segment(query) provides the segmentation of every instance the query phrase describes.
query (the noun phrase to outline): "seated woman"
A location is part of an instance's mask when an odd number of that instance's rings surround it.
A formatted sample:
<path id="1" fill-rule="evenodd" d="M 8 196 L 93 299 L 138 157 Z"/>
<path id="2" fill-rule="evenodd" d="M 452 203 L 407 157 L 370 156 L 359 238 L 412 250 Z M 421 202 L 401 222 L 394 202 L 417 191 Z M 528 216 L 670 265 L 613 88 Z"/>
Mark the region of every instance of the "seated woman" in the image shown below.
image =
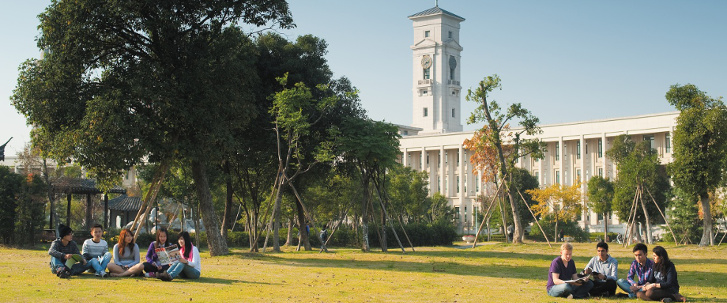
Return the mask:
<path id="1" fill-rule="evenodd" d="M 199 279 L 201 272 L 201 260 L 198 249 L 192 243 L 189 235 L 186 231 L 179 234 L 178 243 L 181 255 L 179 260 L 171 265 L 167 271 L 158 273 L 157 273 L 156 277 L 164 281 L 170 281 L 178 276 L 183 278 L 192 279 Z"/>
<path id="2" fill-rule="evenodd" d="M 561 256 L 557 257 L 552 261 L 548 274 L 547 292 L 549 296 L 557 297 L 580 298 L 587 298 L 589 290 L 593 287 L 593 283 L 590 279 L 585 281 L 573 282 L 571 280 L 578 280 L 576 265 L 572 259 L 572 254 L 573 246 L 569 243 L 564 243 L 561 247 Z"/>
<path id="3" fill-rule="evenodd" d="M 644 291 L 637 293 L 638 298 L 648 301 L 658 301 L 669 302 L 678 301 L 685 302 L 686 298 L 679 294 L 679 286 L 677 278 L 677 273 L 674 265 L 669 259 L 667 251 L 662 246 L 657 246 L 653 248 L 654 268 L 651 275 L 647 278 L 647 284 L 643 287 Z"/>
<path id="4" fill-rule="evenodd" d="M 135 242 L 133 233 L 128 229 L 123 229 L 119 236 L 119 242 L 114 245 L 113 251 L 114 263 L 109 263 L 108 268 L 112 277 L 118 277 L 131 276 L 137 274 L 129 270 L 140 263 L 140 254 L 138 245 Z"/>
<path id="5" fill-rule="evenodd" d="M 156 241 L 152 242 L 149 247 L 146 256 L 146 262 L 136 264 L 117 274 L 111 276 L 117 276 L 121 277 L 126 276 L 138 276 L 145 272 L 146 272 L 145 276 L 150 277 L 155 277 L 156 273 L 167 270 L 170 265 L 162 265 L 159 261 L 158 255 L 156 253 L 156 249 L 166 247 L 172 244 L 168 240 L 168 234 L 166 228 L 160 228 L 156 234 Z"/>

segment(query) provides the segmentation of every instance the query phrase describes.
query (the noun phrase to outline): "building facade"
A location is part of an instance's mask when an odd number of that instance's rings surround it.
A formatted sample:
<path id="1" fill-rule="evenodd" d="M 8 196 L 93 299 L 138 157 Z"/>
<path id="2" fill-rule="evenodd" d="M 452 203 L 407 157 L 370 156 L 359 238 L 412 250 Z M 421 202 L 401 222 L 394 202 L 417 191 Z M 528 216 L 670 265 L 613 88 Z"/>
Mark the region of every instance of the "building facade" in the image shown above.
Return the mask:
<path id="1" fill-rule="evenodd" d="M 413 126 L 400 126 L 401 163 L 416 170 L 428 172 L 430 195 L 438 192 L 447 197 L 457 213 L 458 228 L 460 233 L 471 233 L 476 231 L 481 218 L 478 196 L 495 194 L 495 184 L 483 184 L 480 172 L 473 171 L 467 150 L 463 148 L 464 140 L 472 138 L 474 131 L 462 131 L 461 107 L 459 73 L 462 48 L 459 43 L 459 25 L 465 19 L 438 7 L 409 16 L 413 23 L 414 36 L 413 55 Z M 657 151 L 662 164 L 671 162 L 672 156 L 671 139 L 678 112 L 546 125 L 541 125 L 542 133 L 537 137 L 548 145 L 544 159 L 537 160 L 527 157 L 519 159 L 516 165 L 527 170 L 537 178 L 541 187 L 557 184 L 571 185 L 579 179 L 584 181 L 581 189 L 585 197 L 587 180 L 596 175 L 613 179 L 617 174 L 614 163 L 605 156 L 617 135 L 628 134 L 635 143 L 648 140 Z M 615 216 L 606 218 L 587 210 L 581 216 L 579 222 L 582 227 L 588 226 L 591 231 L 600 231 L 603 227 L 603 220 L 610 220 L 609 229 L 615 232 L 623 232 L 624 227 Z"/>

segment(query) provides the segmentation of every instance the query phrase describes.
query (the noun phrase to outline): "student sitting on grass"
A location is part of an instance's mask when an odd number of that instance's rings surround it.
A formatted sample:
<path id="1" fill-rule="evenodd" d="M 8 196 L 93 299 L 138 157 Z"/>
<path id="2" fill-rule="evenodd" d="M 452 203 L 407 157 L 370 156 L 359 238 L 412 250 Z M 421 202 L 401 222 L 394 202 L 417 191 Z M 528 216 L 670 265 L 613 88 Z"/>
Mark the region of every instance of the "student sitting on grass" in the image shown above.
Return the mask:
<path id="1" fill-rule="evenodd" d="M 652 273 L 647 279 L 648 283 L 643 287 L 643 291 L 637 294 L 640 299 L 648 301 L 655 301 L 670 302 L 677 301 L 686 302 L 685 298 L 679 294 L 679 284 L 677 278 L 677 273 L 674 265 L 669 259 L 667 251 L 662 246 L 657 246 L 653 248 L 654 267 Z"/>
<path id="2" fill-rule="evenodd" d="M 648 277 L 652 274 L 654 263 L 646 257 L 648 249 L 646 245 L 642 243 L 638 243 L 633 248 L 634 260 L 631 264 L 626 280 L 620 278 L 617 282 L 618 286 L 627 293 L 630 298 L 637 297 L 637 293 L 644 291 L 643 287 L 647 282 Z"/>
<path id="3" fill-rule="evenodd" d="M 134 234 L 128 229 L 123 229 L 119 236 L 119 241 L 113 248 L 114 265 L 109 264 L 109 268 L 112 272 L 110 276 L 114 277 L 133 276 L 135 273 L 129 271 L 130 268 L 140 263 L 140 258 L 139 247 L 134 241 Z M 118 268 L 122 270 L 120 274 Z"/>
<path id="4" fill-rule="evenodd" d="M 555 258 L 551 264 L 548 273 L 547 294 L 554 297 L 581 298 L 587 298 L 589 290 L 593 287 L 593 282 L 589 280 L 574 282 L 570 281 L 579 279 L 574 261 L 572 259 L 572 254 L 573 246 L 569 243 L 564 243 L 561 247 L 561 256 Z"/>
<path id="5" fill-rule="evenodd" d="M 53 241 L 48 252 L 51 257 L 50 262 L 51 271 L 59 277 L 62 278 L 68 278 L 72 275 L 78 275 L 85 271 L 86 260 L 81 256 L 76 243 L 73 239 L 73 232 L 71 228 L 62 224 L 59 224 L 57 232 L 58 231 L 59 238 Z"/>
<path id="6" fill-rule="evenodd" d="M 589 292 L 591 296 L 603 296 L 605 297 L 615 295 L 617 284 L 616 282 L 617 278 L 618 261 L 608 254 L 608 244 L 604 242 L 599 242 L 597 245 L 597 255 L 590 260 L 583 272 L 585 274 L 592 274 L 594 286 Z"/>
<path id="7" fill-rule="evenodd" d="M 88 260 L 86 267 L 89 271 L 93 271 L 99 277 L 105 277 L 109 274 L 106 273 L 107 266 L 111 259 L 111 254 L 108 250 L 108 243 L 102 238 L 103 234 L 103 227 L 99 224 L 92 225 L 91 232 L 92 239 L 85 240 L 82 247 L 82 254 L 85 259 Z"/>
<path id="8" fill-rule="evenodd" d="M 186 231 L 179 233 L 178 243 L 181 254 L 179 261 L 172 264 L 166 272 L 161 272 L 156 275 L 158 278 L 164 281 L 170 281 L 178 276 L 183 278 L 192 279 L 197 279 L 200 277 L 201 269 L 201 260 L 198 249 L 192 243 L 189 235 Z"/>
<path id="9" fill-rule="evenodd" d="M 172 245 L 168 240 L 168 234 L 166 229 L 160 228 L 156 234 L 156 241 L 152 242 L 150 245 L 146 255 L 146 262 L 134 265 L 124 272 L 117 276 L 124 276 L 141 275 L 142 272 L 146 272 L 145 276 L 150 277 L 156 277 L 156 273 L 169 269 L 169 265 L 164 265 L 162 266 L 156 253 L 156 248 L 162 248 Z"/>

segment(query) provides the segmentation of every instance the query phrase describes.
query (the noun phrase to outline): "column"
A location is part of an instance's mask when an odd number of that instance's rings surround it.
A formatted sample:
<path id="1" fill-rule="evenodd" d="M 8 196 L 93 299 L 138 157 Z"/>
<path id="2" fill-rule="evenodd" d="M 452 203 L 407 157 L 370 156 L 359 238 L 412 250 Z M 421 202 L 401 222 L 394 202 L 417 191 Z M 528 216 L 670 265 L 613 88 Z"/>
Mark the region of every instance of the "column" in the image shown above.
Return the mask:
<path id="1" fill-rule="evenodd" d="M 408 153 L 407 148 L 403 148 L 402 161 L 402 165 L 405 167 L 409 166 L 408 165 Z"/>
<path id="2" fill-rule="evenodd" d="M 440 189 L 440 194 L 441 194 L 446 197 L 446 191 L 447 191 L 445 182 L 445 155 L 444 146 L 442 145 L 440 146 L 439 163 L 440 167 L 439 172 L 439 180 L 438 185 L 441 190 Z"/>
<path id="3" fill-rule="evenodd" d="M 586 203 L 586 184 L 588 180 L 586 180 L 585 169 L 585 160 L 586 156 L 585 153 L 585 144 L 584 135 L 581 135 L 579 139 L 580 150 L 579 151 L 580 155 L 579 164 L 581 172 L 581 192 L 583 199 L 584 207 L 584 211 L 582 215 L 582 219 L 585 225 L 589 224 L 586 220 L 588 211 Z"/>
<path id="4" fill-rule="evenodd" d="M 603 177 L 606 178 L 610 178 L 609 174 L 609 170 L 607 168 L 607 162 L 606 149 L 607 151 L 606 145 L 607 147 L 606 133 L 602 133 L 601 141 L 602 141 L 601 147 L 602 157 L 602 162 L 604 173 Z"/>

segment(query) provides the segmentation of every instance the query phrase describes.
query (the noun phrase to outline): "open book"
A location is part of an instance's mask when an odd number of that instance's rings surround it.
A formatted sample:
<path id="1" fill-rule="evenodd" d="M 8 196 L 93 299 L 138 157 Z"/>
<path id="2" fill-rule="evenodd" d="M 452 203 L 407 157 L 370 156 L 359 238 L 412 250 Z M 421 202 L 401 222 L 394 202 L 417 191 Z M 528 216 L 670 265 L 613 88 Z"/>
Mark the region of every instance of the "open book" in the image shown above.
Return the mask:
<path id="1" fill-rule="evenodd" d="M 75 264 L 79 262 L 83 262 L 84 259 L 82 255 L 78 254 L 73 254 L 70 258 L 66 260 L 65 265 L 68 268 L 70 268 Z"/>
<path id="2" fill-rule="evenodd" d="M 180 256 L 180 253 L 177 245 L 171 245 L 169 246 L 155 249 L 156 254 L 157 254 L 160 265 L 169 265 L 179 260 Z"/>
<path id="3" fill-rule="evenodd" d="M 563 280 L 563 282 L 568 283 L 584 283 L 588 281 L 590 279 L 591 275 L 592 274 L 583 275 L 582 277 L 580 274 L 577 276 L 581 276 L 577 279 L 571 280 Z"/>

